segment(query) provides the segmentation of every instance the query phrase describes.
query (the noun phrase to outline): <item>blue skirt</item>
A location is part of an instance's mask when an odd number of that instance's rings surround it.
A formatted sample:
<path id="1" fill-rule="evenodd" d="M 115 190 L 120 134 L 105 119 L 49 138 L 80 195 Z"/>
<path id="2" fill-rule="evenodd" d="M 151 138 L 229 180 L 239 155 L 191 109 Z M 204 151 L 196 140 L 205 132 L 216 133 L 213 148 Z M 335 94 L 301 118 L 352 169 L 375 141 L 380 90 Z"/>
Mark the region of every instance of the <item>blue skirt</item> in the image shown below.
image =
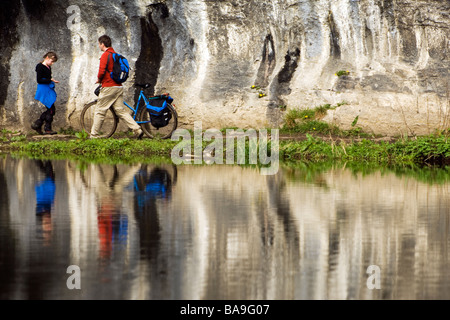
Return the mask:
<path id="1" fill-rule="evenodd" d="M 39 101 L 47 107 L 47 108 L 51 108 L 54 103 L 55 103 L 57 95 L 55 89 L 55 85 L 52 81 L 50 84 L 38 84 L 35 96 L 35 99 Z"/>

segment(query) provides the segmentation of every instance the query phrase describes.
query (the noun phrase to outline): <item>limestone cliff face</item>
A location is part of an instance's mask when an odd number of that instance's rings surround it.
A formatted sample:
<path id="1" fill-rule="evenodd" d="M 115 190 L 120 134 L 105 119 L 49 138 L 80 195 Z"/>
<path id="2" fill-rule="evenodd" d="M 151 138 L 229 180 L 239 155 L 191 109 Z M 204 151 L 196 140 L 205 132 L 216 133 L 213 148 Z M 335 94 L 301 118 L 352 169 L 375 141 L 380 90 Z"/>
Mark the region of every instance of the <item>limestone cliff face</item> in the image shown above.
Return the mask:
<path id="1" fill-rule="evenodd" d="M 311 108 L 325 104 L 345 103 L 328 113 L 325 120 L 347 128 L 358 115 L 357 125 L 370 132 L 386 134 L 423 134 L 450 127 L 450 2 L 446 0 L 228 0 L 224 1 L 180 0 L 153 1 L 149 0 L 122 1 L 50 0 L 7 0 L 0 3 L 0 105 L 1 127 L 29 130 L 29 123 L 43 110 L 33 98 L 36 85 L 34 68 L 46 51 L 55 50 L 60 58 L 53 68 L 53 75 L 59 82 L 55 128 L 71 126 L 78 129 L 78 118 L 83 105 L 93 99 L 100 52 L 97 45 L 97 38 L 105 33 L 111 36 L 114 48 L 129 59 L 132 69 L 131 79 L 125 84 L 126 100 L 132 101 L 138 96 L 133 82 L 148 82 L 152 84 L 147 94 L 169 92 L 175 99 L 181 126 L 192 127 L 194 120 L 202 120 L 203 127 L 278 127 L 282 122 L 285 108 Z M 334 74 L 344 69 L 350 74 L 339 77 Z M 252 89 L 253 84 L 261 89 Z"/>

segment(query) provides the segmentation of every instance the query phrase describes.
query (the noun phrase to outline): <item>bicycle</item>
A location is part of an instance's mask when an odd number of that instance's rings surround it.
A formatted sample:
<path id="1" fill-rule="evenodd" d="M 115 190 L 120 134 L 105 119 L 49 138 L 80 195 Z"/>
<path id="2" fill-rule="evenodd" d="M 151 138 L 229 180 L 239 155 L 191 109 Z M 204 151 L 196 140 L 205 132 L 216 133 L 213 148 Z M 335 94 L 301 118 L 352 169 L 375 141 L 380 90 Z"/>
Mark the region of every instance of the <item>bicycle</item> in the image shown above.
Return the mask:
<path id="1" fill-rule="evenodd" d="M 173 99 L 168 93 L 161 95 L 146 97 L 143 90 L 151 86 L 147 83 L 134 85 L 141 88 L 138 100 L 134 108 L 124 101 L 124 103 L 132 112 L 132 117 L 141 127 L 144 133 L 150 138 L 168 139 L 177 128 L 178 120 L 177 112 L 172 104 Z M 114 110 L 110 107 L 107 112 L 101 129 L 100 138 L 110 138 L 115 132 L 119 123 L 119 119 Z M 80 119 L 81 127 L 88 133 L 90 133 L 94 118 L 96 99 L 85 105 L 81 113 Z M 144 103 L 143 107 L 140 107 L 142 99 Z"/>

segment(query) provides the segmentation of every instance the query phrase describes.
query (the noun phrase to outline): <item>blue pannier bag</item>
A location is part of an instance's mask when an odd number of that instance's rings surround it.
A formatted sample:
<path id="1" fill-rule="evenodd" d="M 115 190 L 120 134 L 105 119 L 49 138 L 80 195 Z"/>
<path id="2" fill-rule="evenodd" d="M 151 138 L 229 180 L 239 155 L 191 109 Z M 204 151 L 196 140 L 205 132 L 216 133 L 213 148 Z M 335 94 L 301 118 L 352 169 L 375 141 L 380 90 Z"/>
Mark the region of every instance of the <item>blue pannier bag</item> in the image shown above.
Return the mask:
<path id="1" fill-rule="evenodd" d="M 171 103 L 174 99 L 169 96 L 162 95 L 156 96 L 151 98 L 147 106 L 148 112 L 149 110 L 151 124 L 156 128 L 160 128 L 166 126 L 172 118 L 172 114 L 168 107 L 168 103 Z"/>
<path id="2" fill-rule="evenodd" d="M 128 60 L 123 56 L 117 53 L 112 53 L 108 57 L 107 65 L 108 67 L 110 57 L 112 54 L 113 61 L 113 70 L 110 74 L 111 78 L 116 82 L 118 83 L 122 83 L 126 81 L 129 75 L 130 68 L 129 65 Z"/>

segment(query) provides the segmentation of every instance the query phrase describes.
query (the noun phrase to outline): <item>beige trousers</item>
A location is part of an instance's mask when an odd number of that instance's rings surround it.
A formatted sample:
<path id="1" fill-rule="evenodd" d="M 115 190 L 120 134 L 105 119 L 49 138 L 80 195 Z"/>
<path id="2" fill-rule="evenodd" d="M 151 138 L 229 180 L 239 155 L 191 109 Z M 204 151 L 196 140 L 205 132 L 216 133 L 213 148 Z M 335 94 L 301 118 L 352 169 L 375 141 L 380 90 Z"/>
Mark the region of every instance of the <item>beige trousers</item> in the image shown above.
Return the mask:
<path id="1" fill-rule="evenodd" d="M 97 103 L 95 107 L 94 121 L 91 130 L 90 134 L 93 139 L 99 136 L 99 132 L 103 123 L 107 111 L 111 106 L 119 118 L 125 122 L 127 126 L 135 132 L 140 131 L 140 127 L 135 121 L 130 114 L 130 110 L 124 105 L 123 100 L 123 87 L 105 87 L 101 89 Z"/>

